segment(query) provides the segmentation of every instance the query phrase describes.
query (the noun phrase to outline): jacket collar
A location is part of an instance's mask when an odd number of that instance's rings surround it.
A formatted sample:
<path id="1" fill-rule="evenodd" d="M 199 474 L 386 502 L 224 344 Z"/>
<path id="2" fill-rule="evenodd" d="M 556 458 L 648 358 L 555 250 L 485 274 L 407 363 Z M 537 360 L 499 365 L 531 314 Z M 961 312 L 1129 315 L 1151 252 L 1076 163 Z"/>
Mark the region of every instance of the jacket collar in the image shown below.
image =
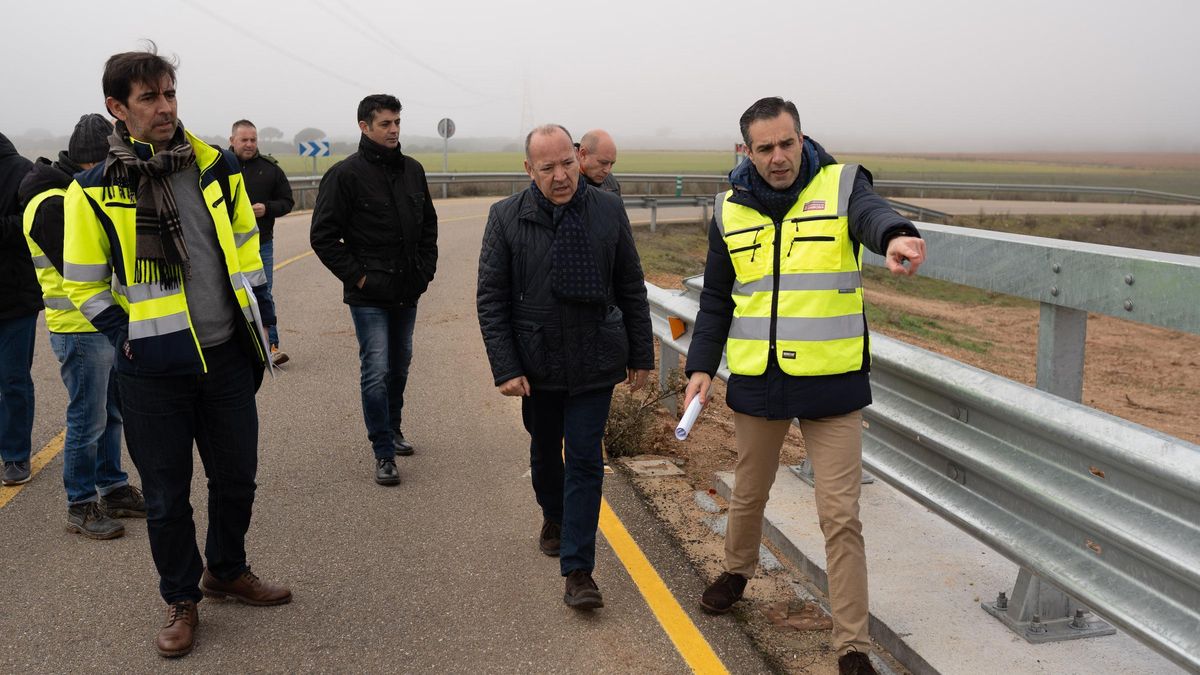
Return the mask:
<path id="1" fill-rule="evenodd" d="M 393 167 L 399 170 L 403 170 L 404 160 L 400 144 L 393 149 L 382 146 L 376 143 L 363 134 L 360 139 L 359 152 L 369 163 L 380 164 Z"/>
<path id="2" fill-rule="evenodd" d="M 202 173 L 208 170 L 222 155 L 221 151 L 190 133 L 180 122 L 177 132 L 182 134 L 192 147 L 196 157 L 196 163 Z M 151 160 L 155 153 L 153 145 L 130 136 L 129 141 L 132 149 L 139 158 L 145 161 Z"/>

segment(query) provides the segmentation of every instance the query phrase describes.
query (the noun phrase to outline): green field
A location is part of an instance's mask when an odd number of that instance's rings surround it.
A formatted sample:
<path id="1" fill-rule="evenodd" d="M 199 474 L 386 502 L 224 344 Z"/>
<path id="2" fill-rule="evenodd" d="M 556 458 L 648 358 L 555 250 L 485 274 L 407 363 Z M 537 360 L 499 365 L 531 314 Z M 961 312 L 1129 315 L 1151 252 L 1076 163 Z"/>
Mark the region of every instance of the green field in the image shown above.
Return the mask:
<path id="1" fill-rule="evenodd" d="M 1156 169 L 1033 161 L 975 160 L 956 158 L 909 157 L 889 155 L 847 154 L 839 157 L 840 161 L 859 163 L 871 170 L 877 180 L 924 180 L 965 182 L 1054 184 L 1123 187 L 1193 194 L 1200 194 L 1200 171 L 1171 168 Z M 732 152 L 696 151 L 663 152 L 627 151 L 619 154 L 616 174 L 619 178 L 622 173 L 663 173 L 724 175 L 731 169 L 734 157 Z M 523 172 L 523 155 L 519 153 L 450 153 L 449 170 L 453 172 Z M 286 172 L 292 175 L 312 175 L 313 159 L 281 154 L 277 158 Z M 441 172 L 442 156 L 437 153 L 419 153 L 413 156 L 430 172 Z M 317 159 L 317 172 L 322 173 L 343 155 Z"/>

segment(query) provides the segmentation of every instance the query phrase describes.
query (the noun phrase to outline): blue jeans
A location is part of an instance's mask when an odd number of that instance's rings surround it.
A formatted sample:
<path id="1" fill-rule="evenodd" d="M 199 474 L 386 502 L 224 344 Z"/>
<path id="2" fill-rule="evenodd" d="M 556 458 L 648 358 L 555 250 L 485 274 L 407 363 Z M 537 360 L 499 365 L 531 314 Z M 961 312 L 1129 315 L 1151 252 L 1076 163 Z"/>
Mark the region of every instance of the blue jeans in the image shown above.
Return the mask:
<path id="1" fill-rule="evenodd" d="M 415 307 L 390 309 L 359 306 L 349 306 L 359 345 L 360 367 L 360 385 L 364 420 L 375 457 L 381 459 L 394 457 L 394 435 L 401 426 L 404 396 L 413 350 L 413 337 L 417 311 Z"/>
<path id="2" fill-rule="evenodd" d="M 256 378 L 251 359 L 236 343 L 238 338 L 203 350 L 208 372 L 202 375 L 152 377 L 117 373 L 128 449 L 140 475 L 148 512 L 147 525 L 151 552 L 160 580 L 160 594 L 167 603 L 202 599 L 198 583 L 205 565 L 198 550 L 190 497 L 193 469 L 193 442 L 199 453 L 207 479 L 208 528 L 205 551 L 209 571 L 220 580 L 232 580 L 247 570 L 245 544 L 256 487 L 258 421 L 255 400 Z"/>
<path id="3" fill-rule="evenodd" d="M 31 436 L 35 410 L 34 387 L 31 372 L 34 350 L 37 317 L 36 313 L 29 316 L 0 320 L 0 456 L 4 462 L 25 462 L 30 460 L 32 445 Z"/>
<path id="4" fill-rule="evenodd" d="M 69 397 L 67 410 L 63 478 L 69 504 L 73 505 L 96 501 L 98 495 L 105 495 L 128 484 L 128 476 L 120 467 L 122 421 L 114 365 L 115 350 L 107 338 L 99 333 L 50 333 L 50 340 L 52 348 L 60 364 L 60 372 Z"/>
<path id="5" fill-rule="evenodd" d="M 264 299 L 274 305 L 272 290 L 273 286 L 273 240 L 263 242 L 260 239 L 260 253 L 267 281 Z M 275 346 L 279 346 L 279 337 L 276 324 L 267 327 L 269 344 Z M 276 307 L 276 320 L 278 317 Z"/>
<path id="6" fill-rule="evenodd" d="M 613 388 L 608 387 L 571 396 L 564 391 L 536 391 L 522 399 L 522 411 L 525 428 L 531 434 L 530 455 L 531 476 L 536 498 L 546 520 L 561 523 L 560 570 L 563 577 L 578 569 L 593 571 L 595 562 L 595 545 L 604 475 L 602 444 Z"/>

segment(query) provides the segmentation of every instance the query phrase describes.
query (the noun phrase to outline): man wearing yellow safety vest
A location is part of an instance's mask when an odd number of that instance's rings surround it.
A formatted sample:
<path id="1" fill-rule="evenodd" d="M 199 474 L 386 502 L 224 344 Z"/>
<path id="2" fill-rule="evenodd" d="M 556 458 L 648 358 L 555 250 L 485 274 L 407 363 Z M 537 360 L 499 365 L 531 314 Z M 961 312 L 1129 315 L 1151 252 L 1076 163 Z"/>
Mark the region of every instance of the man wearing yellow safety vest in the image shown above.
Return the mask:
<path id="1" fill-rule="evenodd" d="M 149 51 L 119 53 L 107 59 L 102 80 L 106 106 L 117 120 L 104 163 L 76 176 L 65 197 L 64 289 L 72 302 L 116 347 L 117 376 L 129 452 L 142 478 L 148 514 L 148 535 L 168 615 L 155 643 L 160 654 L 171 658 L 191 652 L 198 619 L 196 604 L 203 596 L 235 599 L 250 605 L 277 605 L 292 600 L 288 588 L 258 579 L 246 564 L 245 542 L 256 486 L 258 417 L 254 397 L 268 357 L 252 314 L 258 306 L 264 324 L 274 323 L 270 301 L 253 304 L 266 285 L 254 215 L 235 158 L 189 134 L 177 118 L 175 67 L 150 45 Z M 199 554 L 189 498 L 195 442 L 208 478 L 208 528 L 205 558 Z"/>
<path id="2" fill-rule="evenodd" d="M 797 107 L 781 98 L 763 98 L 746 110 L 739 123 L 749 156 L 729 175 L 733 189 L 718 196 L 710 232 L 703 293 L 685 368 L 689 376 L 685 404 L 698 395 L 705 404 L 724 349 L 731 374 L 726 399 L 734 414 L 738 454 L 725 543 L 725 572 L 705 590 L 700 603 L 708 612 L 725 613 L 740 599 L 758 561 L 763 511 L 776 473 L 782 443 L 793 419 L 798 419 L 815 476 L 818 517 L 825 537 L 834 641 L 841 673 L 870 673 L 866 561 L 858 509 L 861 474 L 861 409 L 870 403 L 869 352 L 861 276 L 861 247 L 884 254 L 892 274 L 912 275 L 924 260 L 925 246 L 913 224 L 895 213 L 872 189 L 870 173 L 858 166 L 837 164 L 816 142 L 802 135 Z"/>
<path id="3" fill-rule="evenodd" d="M 67 529 L 93 539 L 113 539 L 126 533 L 118 517 L 146 517 L 144 498 L 137 488 L 130 485 L 121 465 L 122 420 L 114 368 L 114 348 L 69 301 L 63 288 L 64 197 L 74 175 L 104 160 L 113 124 L 99 114 L 82 115 L 71 136 L 67 151 L 60 152 L 56 163 L 40 157 L 20 185 L 19 193 L 24 209 L 24 231 L 46 307 L 46 323 L 68 397 L 64 446 L 63 478 L 68 502 Z"/>

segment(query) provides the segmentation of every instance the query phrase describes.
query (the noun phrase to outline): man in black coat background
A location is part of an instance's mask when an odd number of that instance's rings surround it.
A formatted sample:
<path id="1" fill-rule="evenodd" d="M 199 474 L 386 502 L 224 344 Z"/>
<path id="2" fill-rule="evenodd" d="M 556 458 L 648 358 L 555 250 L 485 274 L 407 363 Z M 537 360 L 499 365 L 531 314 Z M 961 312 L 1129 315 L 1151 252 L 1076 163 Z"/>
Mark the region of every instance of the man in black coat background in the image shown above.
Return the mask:
<path id="1" fill-rule="evenodd" d="M 349 305 L 360 349 L 362 407 L 365 423 L 376 460 L 375 481 L 382 486 L 401 483 L 394 456 L 413 454 L 414 449 L 401 432 L 401 417 L 410 363 L 418 300 L 434 277 L 437 260 L 437 216 L 430 198 L 424 169 L 417 161 L 401 152 L 399 137 L 401 103 L 395 96 L 376 94 L 365 97 L 357 107 L 361 136 L 359 150 L 331 168 L 322 179 L 311 222 L 310 243 L 320 259 L 344 284 L 344 302 Z"/>
<path id="2" fill-rule="evenodd" d="M 560 572 L 566 578 L 564 602 L 578 610 L 603 607 L 603 599 L 592 577 L 603 476 L 602 440 L 614 386 L 624 380 L 635 390 L 643 386 L 654 363 L 652 331 L 643 274 L 621 198 L 581 181 L 577 155 L 569 133 L 559 125 L 545 125 L 532 130 L 525 140 L 525 169 L 533 181 L 529 188 L 491 206 L 480 254 L 477 294 L 478 315 L 495 383 L 502 395 L 522 397 L 523 422 L 531 437 L 531 478 L 544 519 L 538 544 L 544 554 L 560 556 Z"/>
<path id="3" fill-rule="evenodd" d="M 277 307 L 273 297 L 273 234 L 275 219 L 289 213 L 295 204 L 287 176 L 274 158 L 259 152 L 257 130 L 254 124 L 243 118 L 233 124 L 230 140 L 230 149 L 237 157 L 242 171 L 243 181 L 250 199 L 259 230 L 260 253 L 267 279 L 266 300 Z M 279 366 L 289 360 L 288 354 L 280 350 L 280 341 L 277 326 L 278 314 L 276 310 L 276 323 L 267 326 L 272 363 Z"/>

